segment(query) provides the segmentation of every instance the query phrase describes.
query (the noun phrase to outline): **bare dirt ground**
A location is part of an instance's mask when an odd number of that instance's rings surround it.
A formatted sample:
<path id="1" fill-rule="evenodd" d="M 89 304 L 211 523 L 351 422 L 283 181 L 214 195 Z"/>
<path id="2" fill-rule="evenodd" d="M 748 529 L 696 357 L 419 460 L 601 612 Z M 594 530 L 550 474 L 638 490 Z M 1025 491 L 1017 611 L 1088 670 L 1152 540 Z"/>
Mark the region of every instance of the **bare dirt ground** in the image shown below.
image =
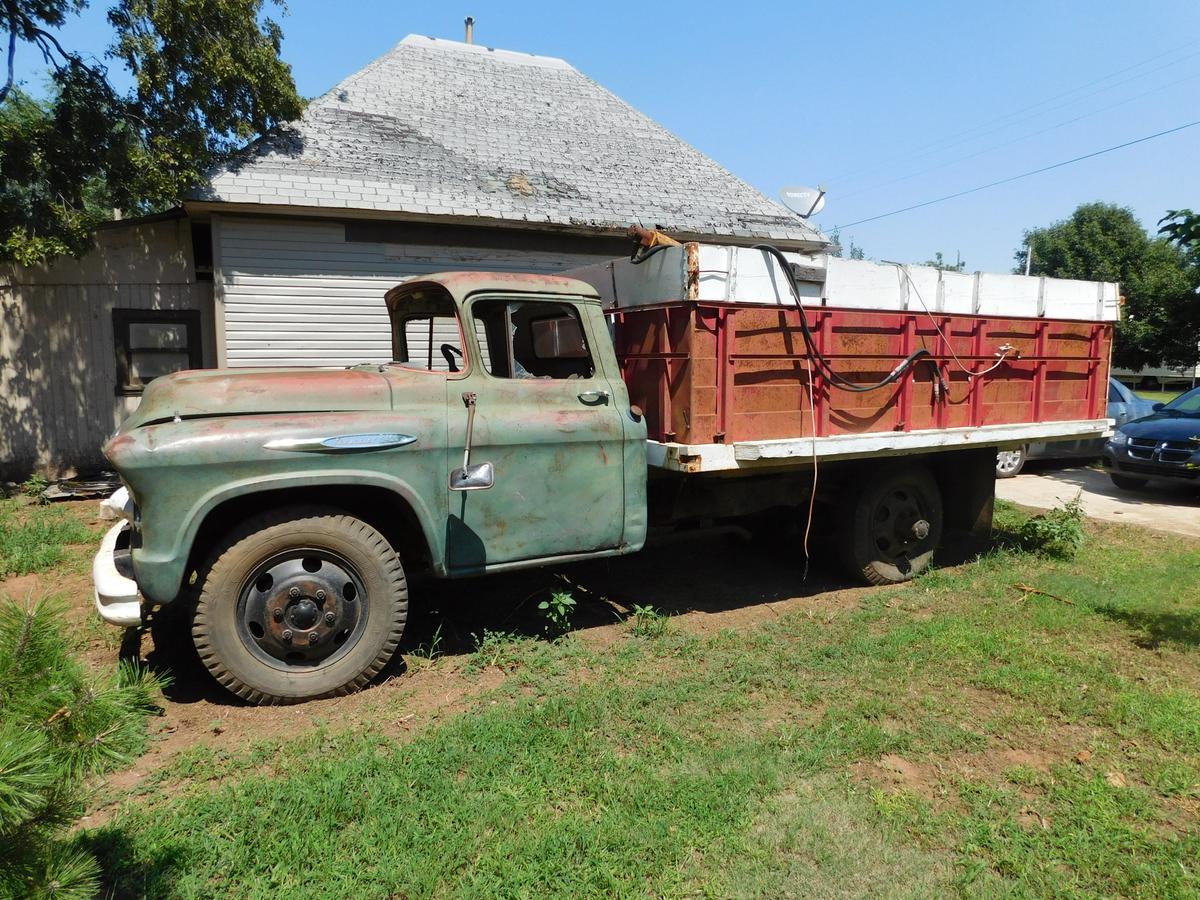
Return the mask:
<path id="1" fill-rule="evenodd" d="M 488 630 L 540 635 L 546 622 L 535 606 L 553 590 L 569 590 L 578 602 L 573 634 L 594 647 L 615 642 L 633 605 L 644 604 L 672 617 L 676 626 L 693 634 L 747 628 L 791 611 L 827 616 L 857 603 L 866 589 L 854 585 L 816 555 L 806 581 L 799 546 L 762 546 L 749 542 L 739 530 L 685 532 L 655 537 L 643 552 L 632 556 L 478 579 L 416 582 L 411 587 L 409 626 L 399 654 L 369 689 L 354 695 L 283 707 L 249 707 L 213 681 L 192 654 L 186 634 L 147 628 L 122 632 L 102 624 L 93 610 L 89 547 L 74 548 L 71 560 L 47 572 L 0 581 L 0 592 L 15 598 L 57 596 L 65 603 L 85 660 L 97 670 L 110 670 L 120 658 L 139 659 L 170 677 L 162 716 L 152 728 L 155 743 L 133 768 L 107 779 L 118 794 L 130 789 L 181 752 L 198 744 L 232 752 L 259 741 L 299 734 L 325 724 L 354 725 L 366 722 L 401 736 L 468 708 L 473 699 L 504 682 L 505 672 L 492 667 L 481 674 L 465 671 L 477 636 Z M 101 527 L 96 500 L 57 504 L 90 525 Z M 84 823 L 94 824 L 105 816 L 101 809 Z M 426 662 L 431 652 L 440 659 L 436 668 Z"/>

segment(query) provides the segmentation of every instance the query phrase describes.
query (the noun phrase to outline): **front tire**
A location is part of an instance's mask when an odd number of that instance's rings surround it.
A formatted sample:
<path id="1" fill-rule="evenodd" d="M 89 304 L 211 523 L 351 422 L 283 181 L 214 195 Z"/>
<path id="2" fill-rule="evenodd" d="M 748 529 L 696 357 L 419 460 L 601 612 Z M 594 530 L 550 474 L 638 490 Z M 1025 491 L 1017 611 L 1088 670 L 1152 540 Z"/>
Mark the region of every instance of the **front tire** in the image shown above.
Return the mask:
<path id="1" fill-rule="evenodd" d="M 849 497 L 839 516 L 839 543 L 843 563 L 850 573 L 876 585 L 900 583 L 910 580 L 928 568 L 941 538 L 943 523 L 942 501 L 936 481 L 923 466 L 884 467 L 866 479 L 860 488 Z"/>
<path id="2" fill-rule="evenodd" d="M 369 683 L 392 657 L 405 628 L 408 604 L 407 586 L 401 560 L 389 542 L 367 523 L 334 509 L 309 506 L 277 510 L 246 522 L 216 550 L 205 574 L 192 625 L 193 640 L 204 665 L 221 684 L 236 695 L 254 704 L 285 704 L 354 692 Z"/>
<path id="3" fill-rule="evenodd" d="M 1110 478 L 1114 485 L 1122 490 L 1133 491 L 1143 490 L 1148 485 L 1148 479 L 1116 474 L 1110 474 Z"/>
<path id="4" fill-rule="evenodd" d="M 997 451 L 996 478 L 1012 478 L 1020 473 L 1026 461 L 1026 450 L 1023 446 L 1010 449 Z"/>

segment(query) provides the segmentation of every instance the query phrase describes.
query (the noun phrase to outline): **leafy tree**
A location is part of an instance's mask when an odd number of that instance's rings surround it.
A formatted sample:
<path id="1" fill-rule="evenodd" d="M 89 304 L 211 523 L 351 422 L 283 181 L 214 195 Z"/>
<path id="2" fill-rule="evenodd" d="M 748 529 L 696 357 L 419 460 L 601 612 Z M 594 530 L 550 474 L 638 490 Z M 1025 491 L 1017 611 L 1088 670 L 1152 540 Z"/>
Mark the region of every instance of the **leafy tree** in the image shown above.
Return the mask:
<path id="1" fill-rule="evenodd" d="M 959 259 L 952 264 L 944 258 L 942 251 L 937 251 L 933 259 L 925 261 L 922 265 L 933 267 L 943 271 L 961 272 L 965 271 L 966 264 L 964 260 Z"/>
<path id="2" fill-rule="evenodd" d="M 92 230 L 116 209 L 137 215 L 174 204 L 204 179 L 205 173 L 254 137 L 276 129 L 303 112 L 288 65 L 279 59 L 282 34 L 278 25 L 263 14 L 264 0 L 121 0 L 107 12 L 115 36 L 106 56 L 121 63 L 133 75 L 134 87 L 122 94 L 113 87 L 106 67 L 62 46 L 52 31 L 87 5 L 87 0 L 5 0 L 0 6 L 0 26 L 8 33 L 7 78 L 0 95 L 0 260 L 28 264 L 66 253 L 80 255 L 90 248 Z M 35 97 L 13 82 L 13 59 L 21 46 L 39 52 L 49 68 L 49 88 L 45 97 Z"/>
<path id="3" fill-rule="evenodd" d="M 1031 274 L 1074 279 L 1119 282 L 1125 302 L 1123 320 L 1117 324 L 1114 362 L 1121 367 L 1137 370 L 1147 365 L 1195 365 L 1200 354 L 1200 299 L 1196 292 L 1200 282 L 1200 267 L 1189 263 L 1188 254 L 1166 238 L 1151 237 L 1129 209 L 1106 203 L 1092 203 L 1079 206 L 1069 219 L 1026 232 L 1024 246 L 1033 250 Z M 1015 253 L 1016 272 L 1024 272 L 1027 249 Z"/>
<path id="4" fill-rule="evenodd" d="M 1159 233 L 1191 256 L 1194 264 L 1200 265 L 1200 215 L 1189 209 L 1171 210 L 1159 221 Z"/>
<path id="5" fill-rule="evenodd" d="M 91 679 L 70 653 L 58 609 L 43 602 L 24 607 L 8 600 L 0 606 L 0 847 L 0 897 L 96 897 L 99 871 L 94 856 L 64 837 L 65 830 L 83 810 L 84 785 L 89 777 L 119 766 L 143 749 L 146 739 L 145 723 L 163 683 L 145 671 L 124 664 L 110 679 Z"/>
<path id="6" fill-rule="evenodd" d="M 835 229 L 829 235 L 831 241 L 830 254 L 838 258 L 844 257 L 854 260 L 861 260 L 865 259 L 865 251 L 854 242 L 853 238 L 850 238 L 848 249 L 843 247 L 841 240 L 840 232 Z"/>

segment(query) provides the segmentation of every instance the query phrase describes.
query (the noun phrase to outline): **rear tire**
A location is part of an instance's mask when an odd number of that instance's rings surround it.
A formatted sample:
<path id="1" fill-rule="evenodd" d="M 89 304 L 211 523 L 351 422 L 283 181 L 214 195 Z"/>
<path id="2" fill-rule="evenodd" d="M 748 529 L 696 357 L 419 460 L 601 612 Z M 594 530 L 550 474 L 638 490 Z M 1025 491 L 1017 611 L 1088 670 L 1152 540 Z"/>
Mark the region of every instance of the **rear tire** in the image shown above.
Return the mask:
<path id="1" fill-rule="evenodd" d="M 929 567 L 943 531 L 943 513 L 940 491 L 932 475 L 923 467 L 910 465 L 886 467 L 869 476 L 857 491 L 853 492 L 839 512 L 839 548 L 842 561 L 850 573 L 876 585 L 900 583 L 910 580 Z"/>
<path id="2" fill-rule="evenodd" d="M 1148 479 L 1110 473 L 1110 478 L 1114 485 L 1122 490 L 1131 491 L 1136 491 L 1144 489 L 1148 483 Z"/>
<path id="3" fill-rule="evenodd" d="M 193 640 L 203 664 L 225 688 L 254 704 L 285 704 L 354 692 L 369 683 L 391 658 L 404 631 L 408 609 L 407 585 L 400 558 L 388 541 L 367 523 L 334 509 L 308 506 L 277 510 L 246 522 L 217 549 L 205 571 L 192 625 Z"/>
<path id="4" fill-rule="evenodd" d="M 1026 461 L 1026 447 L 1019 447 L 1006 450 L 1001 450 L 997 452 L 996 478 L 1012 478 L 1020 473 Z"/>

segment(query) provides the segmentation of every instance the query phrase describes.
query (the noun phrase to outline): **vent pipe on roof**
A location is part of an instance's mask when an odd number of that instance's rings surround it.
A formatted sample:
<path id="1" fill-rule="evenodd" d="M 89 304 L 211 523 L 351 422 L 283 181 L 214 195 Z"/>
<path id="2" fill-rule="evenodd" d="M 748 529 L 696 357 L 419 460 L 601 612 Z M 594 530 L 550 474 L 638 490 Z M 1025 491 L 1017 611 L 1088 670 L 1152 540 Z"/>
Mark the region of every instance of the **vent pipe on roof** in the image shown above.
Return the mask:
<path id="1" fill-rule="evenodd" d="M 468 44 L 473 44 L 473 38 L 474 16 L 467 16 L 464 21 L 465 27 L 465 42 Z"/>

